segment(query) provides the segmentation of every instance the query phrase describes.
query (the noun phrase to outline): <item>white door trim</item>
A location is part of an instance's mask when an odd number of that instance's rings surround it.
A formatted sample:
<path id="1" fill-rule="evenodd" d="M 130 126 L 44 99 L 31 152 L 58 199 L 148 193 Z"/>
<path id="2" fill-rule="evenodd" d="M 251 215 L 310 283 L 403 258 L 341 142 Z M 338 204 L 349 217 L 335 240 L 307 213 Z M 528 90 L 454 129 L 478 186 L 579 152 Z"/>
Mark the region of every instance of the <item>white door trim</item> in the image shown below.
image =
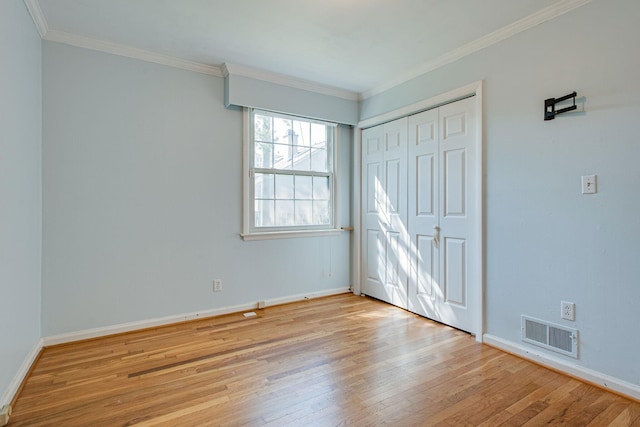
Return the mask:
<path id="1" fill-rule="evenodd" d="M 475 95 L 477 117 L 476 124 L 477 139 L 476 174 L 473 180 L 477 196 L 476 201 L 476 210 L 479 214 L 475 226 L 478 239 L 474 253 L 475 261 L 478 266 L 478 276 L 476 280 L 480 285 L 472 289 L 476 294 L 474 299 L 478 305 L 476 313 L 478 313 L 471 332 L 475 335 L 477 341 L 482 343 L 484 331 L 484 291 L 485 287 L 484 256 L 484 195 L 483 190 L 484 160 L 483 108 L 483 80 L 472 83 L 450 91 L 418 102 L 359 122 L 354 130 L 354 154 L 359 154 L 359 147 L 361 140 L 362 129 L 371 127 L 446 104 L 464 98 Z M 359 295 L 361 291 L 361 281 L 364 276 L 362 269 L 363 264 L 361 248 L 362 204 L 361 183 L 359 179 L 362 170 L 361 157 L 354 155 L 354 194 L 357 194 L 358 201 L 357 210 L 353 215 L 355 229 L 353 258 L 356 262 L 353 287 L 354 294 Z"/>
<path id="2" fill-rule="evenodd" d="M 356 129 L 360 129 L 367 128 L 391 121 L 399 118 L 417 113 L 443 105 L 472 95 L 481 96 L 483 81 L 478 81 L 447 92 L 392 111 L 363 120 L 359 121 Z"/>
<path id="3" fill-rule="evenodd" d="M 360 175 L 361 161 L 361 128 L 355 128 L 353 137 L 352 166 L 353 164 L 352 179 L 352 189 L 351 218 L 353 230 L 351 243 L 352 247 L 351 263 L 352 267 L 351 290 L 356 295 L 361 295 L 361 249 L 360 245 L 361 239 L 361 179 Z"/>

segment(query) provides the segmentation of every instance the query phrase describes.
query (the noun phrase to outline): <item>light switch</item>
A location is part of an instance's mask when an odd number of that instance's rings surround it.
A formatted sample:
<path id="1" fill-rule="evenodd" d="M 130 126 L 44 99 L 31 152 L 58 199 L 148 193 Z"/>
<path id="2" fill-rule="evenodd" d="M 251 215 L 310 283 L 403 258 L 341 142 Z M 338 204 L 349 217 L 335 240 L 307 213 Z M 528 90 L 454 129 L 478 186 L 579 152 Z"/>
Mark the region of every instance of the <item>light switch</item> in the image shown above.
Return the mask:
<path id="1" fill-rule="evenodd" d="M 596 175 L 585 175 L 587 176 L 582 176 L 582 194 L 593 194 L 597 192 L 596 177 Z"/>

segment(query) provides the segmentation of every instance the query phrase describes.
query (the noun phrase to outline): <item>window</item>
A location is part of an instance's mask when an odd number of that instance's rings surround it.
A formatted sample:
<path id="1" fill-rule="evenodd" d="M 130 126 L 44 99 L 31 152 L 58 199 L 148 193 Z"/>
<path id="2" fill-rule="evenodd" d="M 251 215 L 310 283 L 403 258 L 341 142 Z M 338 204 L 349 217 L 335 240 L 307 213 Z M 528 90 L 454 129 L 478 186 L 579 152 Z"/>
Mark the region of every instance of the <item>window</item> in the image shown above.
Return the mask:
<path id="1" fill-rule="evenodd" d="M 336 124 L 260 110 L 248 109 L 244 119 L 248 121 L 245 139 L 245 166 L 248 170 L 248 182 L 245 186 L 245 224 L 244 237 L 262 234 L 270 235 L 288 233 L 300 234 L 306 232 L 328 231 L 335 227 L 335 181 L 334 172 L 336 144 Z"/>

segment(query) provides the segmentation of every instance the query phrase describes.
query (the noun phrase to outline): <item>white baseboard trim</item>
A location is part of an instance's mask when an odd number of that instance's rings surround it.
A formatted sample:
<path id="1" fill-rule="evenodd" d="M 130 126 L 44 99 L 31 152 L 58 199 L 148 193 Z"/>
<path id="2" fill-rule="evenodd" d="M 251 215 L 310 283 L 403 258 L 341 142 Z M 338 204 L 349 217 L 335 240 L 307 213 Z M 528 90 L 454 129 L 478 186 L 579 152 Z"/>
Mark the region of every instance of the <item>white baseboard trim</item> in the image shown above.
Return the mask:
<path id="1" fill-rule="evenodd" d="M 510 353 L 552 369 L 562 372 L 584 381 L 612 391 L 640 402 L 640 386 L 578 365 L 576 363 L 558 358 L 538 351 L 525 346 L 521 344 L 510 341 L 488 334 L 484 334 L 484 343 Z"/>
<path id="2" fill-rule="evenodd" d="M 19 369 L 3 395 L 0 404 L 0 408 L 6 405 L 10 405 L 19 390 L 21 385 L 25 379 L 43 347 L 43 341 L 41 338 L 34 346 L 30 352 L 28 353 Z"/>
<path id="3" fill-rule="evenodd" d="M 299 294 L 285 297 L 266 300 L 266 305 L 270 306 L 312 299 L 341 294 L 345 293 L 349 293 L 352 291 L 348 286 L 343 288 L 337 288 L 324 291 L 314 292 L 309 293 L 305 294 Z"/>
<path id="4" fill-rule="evenodd" d="M 62 344 L 116 334 L 187 321 L 197 319 L 257 309 L 257 302 L 201 311 L 169 316 L 158 318 L 132 322 L 62 334 L 55 335 L 43 338 L 43 346 L 50 346 Z M 301 294 L 267 300 L 265 301 L 267 306 L 282 304 L 350 292 L 349 287 L 344 287 L 305 294 Z"/>

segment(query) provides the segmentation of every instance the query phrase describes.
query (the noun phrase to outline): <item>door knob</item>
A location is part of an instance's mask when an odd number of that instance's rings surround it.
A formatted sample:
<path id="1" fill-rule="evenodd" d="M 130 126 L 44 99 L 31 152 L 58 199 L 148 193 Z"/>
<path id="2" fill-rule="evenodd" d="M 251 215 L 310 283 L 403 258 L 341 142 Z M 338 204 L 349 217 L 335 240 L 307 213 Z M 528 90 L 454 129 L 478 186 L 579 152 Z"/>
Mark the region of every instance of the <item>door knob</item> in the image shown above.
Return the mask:
<path id="1" fill-rule="evenodd" d="M 433 239 L 434 247 L 437 249 L 439 245 L 440 235 L 439 237 L 440 231 L 440 227 L 436 225 L 432 228 L 434 229 Z"/>

